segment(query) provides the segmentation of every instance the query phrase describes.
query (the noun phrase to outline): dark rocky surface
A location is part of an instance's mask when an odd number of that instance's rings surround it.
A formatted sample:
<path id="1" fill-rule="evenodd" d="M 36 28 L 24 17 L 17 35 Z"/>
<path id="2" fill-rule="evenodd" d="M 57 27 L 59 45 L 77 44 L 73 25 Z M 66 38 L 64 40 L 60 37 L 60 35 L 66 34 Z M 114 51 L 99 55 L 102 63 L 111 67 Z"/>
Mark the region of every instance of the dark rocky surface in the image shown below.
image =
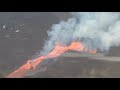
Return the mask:
<path id="1" fill-rule="evenodd" d="M 70 16 L 68 13 L 64 12 L 39 12 L 35 13 L 31 12 L 30 13 L 20 12 L 0 12 L 0 72 L 4 75 L 6 75 L 18 68 L 34 55 L 41 50 L 44 44 L 45 39 L 47 38 L 47 34 L 46 31 L 50 28 L 52 24 L 56 24 L 57 23 L 61 20 L 67 20 Z M 35 77 L 33 78 L 40 77 L 120 77 L 120 63 L 118 62 L 100 61 L 94 60 L 87 58 L 80 58 L 58 57 L 60 58 L 56 58 L 57 61 L 52 61 L 46 65 L 47 69 L 35 74 L 26 76 L 27 77 Z M 108 52 L 108 56 L 120 56 L 120 47 L 112 48 L 111 48 L 109 54 Z"/>

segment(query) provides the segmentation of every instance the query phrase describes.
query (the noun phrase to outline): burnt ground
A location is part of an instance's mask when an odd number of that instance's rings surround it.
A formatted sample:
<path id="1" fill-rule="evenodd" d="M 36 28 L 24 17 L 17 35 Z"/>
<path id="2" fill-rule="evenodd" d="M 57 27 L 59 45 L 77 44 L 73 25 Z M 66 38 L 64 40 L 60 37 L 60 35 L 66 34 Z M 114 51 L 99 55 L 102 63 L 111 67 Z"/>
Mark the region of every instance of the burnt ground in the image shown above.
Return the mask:
<path id="1" fill-rule="evenodd" d="M 64 12 L 43 12 L 34 13 L 32 12 L 28 13 L 22 12 L 0 12 L 0 69 L 1 75 L 6 75 L 18 68 L 23 64 L 29 59 L 42 49 L 45 39 L 47 39 L 47 35 L 46 31 L 50 28 L 52 24 L 56 24 L 57 23 L 61 20 L 67 20 L 68 16 L 69 18 L 70 16 L 68 13 Z M 119 62 L 101 61 L 89 59 L 90 58 L 74 58 L 65 57 L 61 57 L 54 59 L 58 61 L 50 60 L 50 63 L 48 63 L 44 66 L 46 67 L 47 65 L 47 69 L 44 70 L 35 74 L 27 76 L 25 77 L 32 77 L 36 78 L 43 77 L 120 77 L 120 72 L 119 68 L 120 64 Z M 108 56 L 120 56 L 120 47 L 114 47 L 112 48 L 111 48 L 109 54 L 108 52 Z"/>
<path id="2" fill-rule="evenodd" d="M 39 78 L 37 77 L 42 78 L 115 78 L 120 77 L 120 69 L 119 71 L 120 66 L 120 62 L 116 62 L 100 61 L 94 60 L 86 58 L 72 58 L 66 57 L 68 58 L 59 58 L 58 61 L 55 62 L 50 64 L 50 63 L 48 64 L 46 69 L 36 74 L 31 76 L 27 76 L 30 78 Z M 44 69 L 43 66 L 42 69 Z"/>

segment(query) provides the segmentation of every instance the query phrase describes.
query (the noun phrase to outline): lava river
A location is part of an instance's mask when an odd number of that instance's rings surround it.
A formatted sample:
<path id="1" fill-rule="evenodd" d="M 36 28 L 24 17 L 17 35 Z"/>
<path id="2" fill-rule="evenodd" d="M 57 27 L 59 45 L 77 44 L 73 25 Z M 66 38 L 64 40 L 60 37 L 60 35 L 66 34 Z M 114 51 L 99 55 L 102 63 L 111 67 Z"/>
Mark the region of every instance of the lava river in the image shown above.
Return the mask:
<path id="1" fill-rule="evenodd" d="M 27 63 L 22 66 L 18 69 L 6 76 L 6 78 L 23 78 L 26 73 L 30 70 L 32 69 L 36 69 L 37 65 L 38 65 L 44 60 L 48 58 L 55 58 L 59 56 L 65 52 L 69 50 L 82 51 L 87 51 L 94 54 L 98 51 L 94 50 L 90 50 L 86 49 L 82 43 L 78 42 L 73 42 L 68 46 L 63 46 L 59 44 L 56 44 L 55 48 L 52 50 L 54 51 L 52 51 L 46 55 L 45 56 L 41 56 L 33 60 L 28 60 Z"/>

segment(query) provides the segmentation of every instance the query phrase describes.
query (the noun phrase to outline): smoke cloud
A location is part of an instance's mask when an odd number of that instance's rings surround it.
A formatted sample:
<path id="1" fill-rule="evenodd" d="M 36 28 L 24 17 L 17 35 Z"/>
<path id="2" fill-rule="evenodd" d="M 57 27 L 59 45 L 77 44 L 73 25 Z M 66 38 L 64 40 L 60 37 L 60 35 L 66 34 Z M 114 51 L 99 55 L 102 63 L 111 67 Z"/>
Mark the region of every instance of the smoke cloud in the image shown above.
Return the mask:
<path id="1" fill-rule="evenodd" d="M 77 40 L 82 40 L 86 48 L 91 49 L 98 49 L 104 52 L 105 51 L 109 51 L 109 48 L 113 46 L 119 46 L 120 44 L 120 13 L 118 12 L 73 12 L 75 13 L 71 13 L 73 17 L 68 19 L 67 21 L 61 21 L 57 24 L 54 24 L 51 28 L 51 29 L 47 31 L 48 35 L 48 40 L 45 41 L 45 44 L 41 53 L 42 54 L 46 54 L 50 52 L 54 47 L 56 43 L 59 43 L 63 45 L 67 45 L 71 43 L 72 41 Z"/>

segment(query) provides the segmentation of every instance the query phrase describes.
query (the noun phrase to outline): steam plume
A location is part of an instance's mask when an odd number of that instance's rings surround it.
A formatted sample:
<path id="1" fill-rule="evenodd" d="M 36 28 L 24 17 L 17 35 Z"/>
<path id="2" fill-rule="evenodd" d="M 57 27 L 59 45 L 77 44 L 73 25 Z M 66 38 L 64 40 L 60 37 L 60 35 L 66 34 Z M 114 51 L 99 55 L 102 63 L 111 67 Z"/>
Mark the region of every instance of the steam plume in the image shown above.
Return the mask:
<path id="1" fill-rule="evenodd" d="M 69 21 L 61 21 L 57 24 L 54 24 L 51 28 L 47 33 L 48 33 L 48 40 L 45 41 L 45 46 L 44 44 L 43 51 L 42 50 L 41 54 L 46 54 L 51 51 L 54 47 L 55 44 L 59 42 L 61 44 L 66 46 L 67 45 L 71 43 L 72 41 L 77 40 L 83 40 L 83 42 L 86 48 L 91 49 L 98 49 L 102 51 L 109 51 L 109 48 L 113 46 L 119 46 L 120 44 L 120 13 L 118 12 L 77 12 L 75 13 L 70 13 L 74 16 L 71 18 L 67 20 Z M 80 39 L 77 39 L 78 38 Z"/>

